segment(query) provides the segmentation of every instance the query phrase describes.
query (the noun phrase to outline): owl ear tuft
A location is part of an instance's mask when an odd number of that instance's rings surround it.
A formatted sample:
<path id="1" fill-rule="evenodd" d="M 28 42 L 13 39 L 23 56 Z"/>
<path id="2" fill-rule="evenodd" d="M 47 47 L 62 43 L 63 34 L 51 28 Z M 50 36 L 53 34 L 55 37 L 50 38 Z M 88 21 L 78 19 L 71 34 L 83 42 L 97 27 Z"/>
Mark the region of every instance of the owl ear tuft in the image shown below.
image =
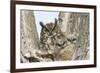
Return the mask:
<path id="1" fill-rule="evenodd" d="M 57 19 L 55 17 L 55 23 L 53 24 L 55 24 L 52 30 L 52 31 L 56 28 L 57 24 Z"/>
<path id="2" fill-rule="evenodd" d="M 55 17 L 55 24 L 57 24 L 57 19 Z"/>
<path id="3" fill-rule="evenodd" d="M 49 31 L 45 25 L 44 26 L 43 22 L 40 22 L 41 27 L 47 29 L 45 30 Z"/>
<path id="4" fill-rule="evenodd" d="M 40 22 L 41 27 L 45 27 L 46 26 L 42 23 L 44 22 Z"/>

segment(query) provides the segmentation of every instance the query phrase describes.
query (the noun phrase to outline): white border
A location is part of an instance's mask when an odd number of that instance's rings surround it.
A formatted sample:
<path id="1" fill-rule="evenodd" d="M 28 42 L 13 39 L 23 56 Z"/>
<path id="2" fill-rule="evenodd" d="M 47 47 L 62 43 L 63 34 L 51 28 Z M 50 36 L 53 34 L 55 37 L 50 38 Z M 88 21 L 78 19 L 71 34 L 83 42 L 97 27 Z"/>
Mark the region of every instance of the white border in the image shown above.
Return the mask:
<path id="1" fill-rule="evenodd" d="M 30 68 L 35 68 L 46 67 L 61 66 L 68 66 L 81 65 L 94 64 L 94 10 L 92 9 L 76 8 L 64 7 L 55 7 L 45 6 L 41 6 L 27 5 L 22 5 L 18 4 L 20 5 L 16 5 L 16 67 L 17 69 Z M 67 61 L 53 62 L 47 62 L 33 63 L 26 63 L 28 64 L 24 63 L 25 64 L 20 63 L 20 11 L 21 9 L 32 10 L 48 10 L 57 11 L 55 10 L 60 11 L 75 12 L 86 12 L 90 13 L 90 41 L 91 39 L 90 46 L 90 60 L 86 60 L 76 61 Z"/>

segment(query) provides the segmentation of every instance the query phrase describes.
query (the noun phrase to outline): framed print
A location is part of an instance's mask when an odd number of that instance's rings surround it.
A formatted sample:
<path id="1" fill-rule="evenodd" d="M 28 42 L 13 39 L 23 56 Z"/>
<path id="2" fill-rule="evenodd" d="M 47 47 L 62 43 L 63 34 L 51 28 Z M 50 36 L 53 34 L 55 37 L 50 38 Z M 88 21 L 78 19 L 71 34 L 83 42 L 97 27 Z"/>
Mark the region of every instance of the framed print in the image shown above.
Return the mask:
<path id="1" fill-rule="evenodd" d="M 70 4 L 52 3 L 40 2 L 20 1 L 11 1 L 11 72 L 17 72 L 36 71 L 49 70 L 68 69 L 81 68 L 96 67 L 96 6 L 92 5 L 84 5 Z"/>

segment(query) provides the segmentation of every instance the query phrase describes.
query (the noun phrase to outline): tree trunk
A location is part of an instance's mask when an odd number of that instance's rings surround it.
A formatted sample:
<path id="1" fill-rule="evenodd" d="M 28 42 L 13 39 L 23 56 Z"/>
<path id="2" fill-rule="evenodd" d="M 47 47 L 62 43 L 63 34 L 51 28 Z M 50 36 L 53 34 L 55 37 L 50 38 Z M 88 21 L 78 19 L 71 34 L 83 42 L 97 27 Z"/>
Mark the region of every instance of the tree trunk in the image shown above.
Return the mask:
<path id="1" fill-rule="evenodd" d="M 89 55 L 87 55 L 88 50 L 89 46 L 89 14 L 87 13 L 80 13 L 70 12 L 66 13 L 64 12 L 60 12 L 59 15 L 59 19 L 63 21 L 59 21 L 59 25 L 61 29 L 61 31 L 65 34 L 66 38 L 71 38 L 69 39 L 76 38 L 76 43 L 74 44 L 76 48 L 75 47 L 75 52 L 73 56 L 73 59 L 77 59 L 81 60 L 85 59 L 89 59 L 89 56 L 88 58 Z"/>
<path id="2" fill-rule="evenodd" d="M 20 28 L 20 43 L 21 57 L 21 62 L 25 62 L 24 63 L 29 61 L 25 58 L 25 56 L 30 57 L 34 56 L 34 54 L 37 48 L 38 50 L 39 48 L 39 39 L 36 27 L 34 14 L 33 11 L 25 10 L 21 10 L 20 14 L 21 12 L 21 17 L 20 21 L 21 19 L 20 23 L 21 21 Z"/>

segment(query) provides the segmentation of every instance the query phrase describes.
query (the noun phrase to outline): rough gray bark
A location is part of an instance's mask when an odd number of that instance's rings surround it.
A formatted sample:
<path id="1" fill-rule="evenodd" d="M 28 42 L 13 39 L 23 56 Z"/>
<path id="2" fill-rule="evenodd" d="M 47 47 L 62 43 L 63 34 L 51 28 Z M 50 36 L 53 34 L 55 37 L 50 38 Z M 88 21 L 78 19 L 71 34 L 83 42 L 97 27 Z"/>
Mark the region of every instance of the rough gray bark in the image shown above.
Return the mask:
<path id="1" fill-rule="evenodd" d="M 24 62 L 28 62 L 28 60 L 24 58 L 24 56 L 31 57 L 35 55 L 34 53 L 36 49 L 39 49 L 39 40 L 37 31 L 35 22 L 35 18 L 33 12 L 34 11 L 25 10 L 21 10 L 21 19 L 20 17 L 21 21 L 20 28 L 20 32 L 21 36 L 20 34 L 21 41 L 20 39 L 21 44 L 20 42 L 21 57 L 21 61 Z"/>
<path id="2" fill-rule="evenodd" d="M 87 55 L 89 46 L 89 14 L 87 13 L 79 13 L 69 12 L 71 13 L 60 12 L 59 15 L 59 24 L 61 25 L 59 25 L 62 31 L 65 35 L 68 40 L 68 38 L 72 39 L 70 38 L 75 38 L 76 39 L 76 43 L 74 44 L 75 48 L 74 47 L 75 51 L 75 52 L 73 56 L 73 59 L 77 59 L 81 60 L 85 59 L 89 59 L 89 55 Z"/>

